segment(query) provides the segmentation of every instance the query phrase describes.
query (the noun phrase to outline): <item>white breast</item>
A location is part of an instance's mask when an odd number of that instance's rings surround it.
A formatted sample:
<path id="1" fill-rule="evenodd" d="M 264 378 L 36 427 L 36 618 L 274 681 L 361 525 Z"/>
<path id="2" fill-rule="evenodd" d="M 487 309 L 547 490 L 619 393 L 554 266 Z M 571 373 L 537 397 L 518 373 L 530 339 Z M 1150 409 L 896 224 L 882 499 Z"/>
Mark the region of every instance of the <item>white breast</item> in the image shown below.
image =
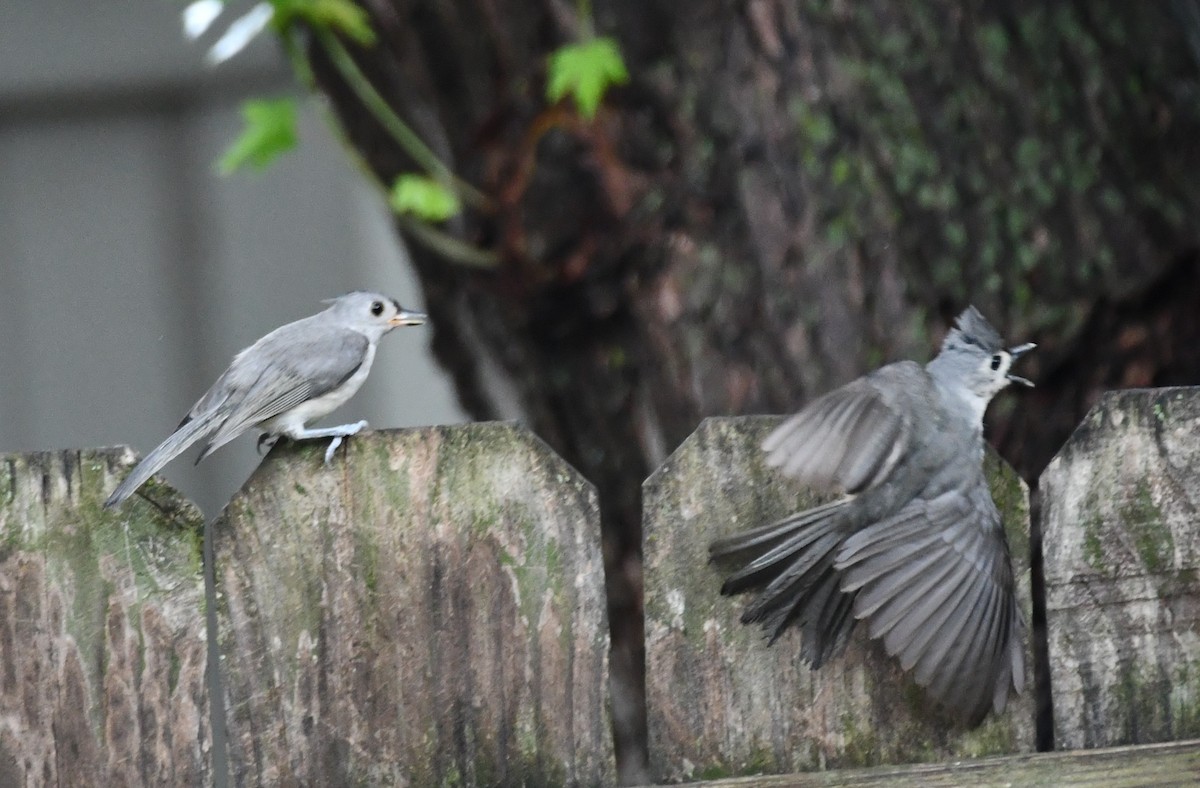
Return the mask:
<path id="1" fill-rule="evenodd" d="M 318 397 L 306 401 L 288 411 L 260 424 L 259 428 L 274 434 L 287 434 L 298 429 L 303 429 L 308 422 L 321 418 L 335 410 L 351 398 L 359 389 L 365 381 L 371 369 L 376 349 L 376 343 L 370 343 L 360 366 L 342 385 Z"/>

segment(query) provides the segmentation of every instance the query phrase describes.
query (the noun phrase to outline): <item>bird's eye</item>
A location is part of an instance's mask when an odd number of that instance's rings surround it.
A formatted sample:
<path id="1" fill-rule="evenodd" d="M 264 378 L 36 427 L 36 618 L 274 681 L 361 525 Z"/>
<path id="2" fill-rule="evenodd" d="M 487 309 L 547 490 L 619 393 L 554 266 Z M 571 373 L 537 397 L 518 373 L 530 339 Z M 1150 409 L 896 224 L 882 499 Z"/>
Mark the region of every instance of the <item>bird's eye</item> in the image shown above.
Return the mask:
<path id="1" fill-rule="evenodd" d="M 1002 363 L 1002 357 L 1000 354 L 996 354 L 991 357 L 990 366 L 991 370 L 995 371 L 998 370 Z"/>
<path id="2" fill-rule="evenodd" d="M 381 315 L 384 308 L 383 303 L 379 301 L 376 301 L 371 304 L 370 310 L 372 315 L 377 316 Z M 995 367 L 993 365 L 993 370 Z"/>

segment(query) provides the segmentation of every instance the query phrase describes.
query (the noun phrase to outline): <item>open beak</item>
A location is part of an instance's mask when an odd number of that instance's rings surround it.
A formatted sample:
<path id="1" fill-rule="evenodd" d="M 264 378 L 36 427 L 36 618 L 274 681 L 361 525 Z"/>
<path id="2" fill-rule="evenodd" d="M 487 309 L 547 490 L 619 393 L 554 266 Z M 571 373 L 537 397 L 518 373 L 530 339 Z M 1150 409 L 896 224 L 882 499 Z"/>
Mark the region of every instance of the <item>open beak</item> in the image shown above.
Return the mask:
<path id="1" fill-rule="evenodd" d="M 1035 343 L 1028 343 L 1008 349 L 1008 351 L 1014 362 L 1022 356 L 1037 347 Z M 1009 373 L 1006 377 L 1010 382 L 1020 384 L 1029 387 L 1034 387 L 1033 382 L 1026 378 Z"/>
<path id="2" fill-rule="evenodd" d="M 393 317 L 388 322 L 389 326 L 396 327 L 421 325 L 425 323 L 427 319 L 427 315 L 423 313 L 405 310 L 402 309 Z"/>

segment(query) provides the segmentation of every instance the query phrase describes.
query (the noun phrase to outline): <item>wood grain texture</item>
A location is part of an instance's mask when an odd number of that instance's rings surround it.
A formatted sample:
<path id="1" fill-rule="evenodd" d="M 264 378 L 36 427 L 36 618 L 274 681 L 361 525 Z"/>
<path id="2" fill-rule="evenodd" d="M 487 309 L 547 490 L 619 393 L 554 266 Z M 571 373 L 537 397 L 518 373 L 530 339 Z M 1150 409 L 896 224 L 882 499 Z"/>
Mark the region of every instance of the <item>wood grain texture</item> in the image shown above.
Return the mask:
<path id="1" fill-rule="evenodd" d="M 1200 491 L 1200 388 L 1111 391 L 1101 398 L 1041 477 L 1048 632 L 1057 745 L 1062 748 L 1094 747 L 1200 737 L 1200 530 L 1197 526 Z"/>
<path id="2" fill-rule="evenodd" d="M 817 786 L 888 786 L 892 788 L 958 788 L 962 786 L 1008 788 L 1015 786 L 1051 786 L 1055 788 L 1141 788 L 1145 786 L 1193 786 L 1200 782 L 1200 739 L 1184 742 L 1080 751 L 1026 754 L 954 761 L 947 763 L 843 770 L 816 773 L 724 779 L 703 783 L 710 788 L 807 788 Z"/>
<path id="3" fill-rule="evenodd" d="M 211 770 L 201 552 L 202 521 L 198 511 L 171 489 L 154 482 L 122 508 L 110 513 L 101 509 L 102 500 L 129 468 L 135 456 L 127 449 L 0 454 L 0 785 L 119 785 L 126 786 L 201 785 L 211 783 Z"/>
<path id="4" fill-rule="evenodd" d="M 607 701 L 607 627 L 595 489 L 530 433 L 511 424 L 486 423 L 363 434 L 352 438 L 328 468 L 321 466 L 322 445 L 276 450 L 227 508 L 214 528 L 222 661 L 226 681 L 231 771 L 237 785 L 612 784 L 615 775 Z"/>
<path id="5" fill-rule="evenodd" d="M 777 518 L 816 502 L 812 496 L 763 465 L 760 442 L 780 420 L 776 417 L 708 418 L 645 484 L 645 522 L 647 697 L 651 768 L 656 780 L 693 779 L 932 760 L 1032 750 L 1034 735 L 1032 691 L 1010 699 L 1008 711 L 970 732 L 954 727 L 929 708 L 919 687 L 904 677 L 897 664 L 857 628 L 845 655 L 815 672 L 800 660 L 796 630 L 790 630 L 769 648 L 759 628 L 738 622 L 745 599 L 720 597 L 721 572 L 706 560 L 710 540 Z M 989 458 L 989 473 L 1013 551 L 1023 608 L 1029 620 L 1028 509 L 1026 488 L 1013 471 Z"/>

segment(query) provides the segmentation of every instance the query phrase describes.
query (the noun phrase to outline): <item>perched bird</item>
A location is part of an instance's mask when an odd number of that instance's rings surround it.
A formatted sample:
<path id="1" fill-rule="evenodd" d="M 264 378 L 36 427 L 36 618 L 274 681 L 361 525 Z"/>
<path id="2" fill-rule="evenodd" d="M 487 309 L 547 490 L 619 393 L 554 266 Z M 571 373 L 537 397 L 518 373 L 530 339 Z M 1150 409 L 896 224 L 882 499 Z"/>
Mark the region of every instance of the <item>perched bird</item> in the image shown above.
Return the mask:
<path id="1" fill-rule="evenodd" d="M 958 316 L 938 355 L 924 367 L 910 360 L 889 364 L 813 401 L 771 433 L 763 443 L 767 463 L 817 491 L 837 494 L 836 499 L 772 523 L 715 541 L 710 547 L 711 558 L 738 567 L 723 583 L 722 594 L 758 591 L 741 616 L 744 623 L 761 622 L 773 642 L 792 624 L 801 630 L 801 653 L 814 669 L 840 654 L 858 620 L 937 702 L 972 725 L 982 721 L 990 709 L 1003 711 L 1011 688 L 1020 694 L 1025 683 L 1024 622 L 1014 592 L 1014 574 L 1008 544 L 983 473 L 982 417 L 992 397 L 1011 383 L 1033 384 L 1009 372 L 1012 362 L 1036 346 L 1030 343 L 1005 350 L 1000 336 L 973 306 Z"/>
<path id="2" fill-rule="evenodd" d="M 327 301 L 327 310 L 276 329 L 236 355 L 231 364 L 189 412 L 174 433 L 148 454 L 106 500 L 105 509 L 121 504 L 151 476 L 194 443 L 208 439 L 196 463 L 252 427 L 264 431 L 258 445 L 271 445 L 282 435 L 294 440 L 332 437 L 324 456 L 327 464 L 344 438 L 368 426 L 365 421 L 323 429 L 306 429 L 305 424 L 328 414 L 354 395 L 368 376 L 380 338 L 396 327 L 424 324 L 426 315 L 403 309 L 396 300 L 376 293 L 356 291 Z"/>

